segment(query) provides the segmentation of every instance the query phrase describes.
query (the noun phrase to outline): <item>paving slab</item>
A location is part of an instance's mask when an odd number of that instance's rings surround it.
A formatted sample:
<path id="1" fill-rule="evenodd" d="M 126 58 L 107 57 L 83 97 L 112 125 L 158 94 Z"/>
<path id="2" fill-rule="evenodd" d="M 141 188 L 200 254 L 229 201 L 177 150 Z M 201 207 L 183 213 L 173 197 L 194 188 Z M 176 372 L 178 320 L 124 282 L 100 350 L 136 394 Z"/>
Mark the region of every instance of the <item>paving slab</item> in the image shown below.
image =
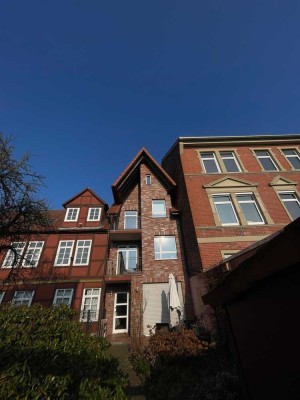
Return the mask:
<path id="1" fill-rule="evenodd" d="M 129 380 L 129 386 L 126 388 L 126 392 L 132 400 L 147 400 L 143 392 L 143 388 L 140 383 L 140 382 L 133 369 L 129 361 L 130 345 L 122 343 L 113 343 L 110 348 L 109 351 L 110 354 L 118 358 L 120 362 L 120 366 L 124 373 L 128 374 Z"/>

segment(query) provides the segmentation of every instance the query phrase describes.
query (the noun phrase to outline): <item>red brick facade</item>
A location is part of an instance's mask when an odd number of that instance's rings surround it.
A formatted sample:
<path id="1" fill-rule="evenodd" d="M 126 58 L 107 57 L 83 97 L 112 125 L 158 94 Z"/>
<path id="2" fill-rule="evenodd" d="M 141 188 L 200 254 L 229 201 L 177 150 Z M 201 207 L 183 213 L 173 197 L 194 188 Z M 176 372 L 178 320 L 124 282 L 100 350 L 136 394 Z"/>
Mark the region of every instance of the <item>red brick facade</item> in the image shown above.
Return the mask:
<path id="1" fill-rule="evenodd" d="M 226 253 L 230 254 L 241 250 L 281 229 L 290 222 L 292 218 L 279 196 L 279 192 L 291 192 L 295 198 L 295 202 L 299 201 L 300 170 L 295 168 L 283 151 L 288 150 L 295 150 L 295 159 L 300 153 L 300 135 L 280 136 L 216 137 L 179 138 L 164 158 L 162 164 L 164 168 L 172 177 L 176 181 L 178 188 L 174 205 L 182 210 L 182 222 L 184 233 L 184 247 L 186 251 L 196 312 L 199 317 L 204 311 L 201 297 L 207 290 L 206 284 L 202 279 L 202 272 L 210 269 L 222 260 Z M 243 212 L 243 204 L 237 202 L 240 194 L 251 194 L 261 216 L 259 223 L 253 222 L 249 223 Z M 228 199 L 227 206 L 233 208 L 236 215 L 235 224 L 231 226 L 223 223 L 217 209 L 216 200 L 218 194 L 226 194 Z M 273 171 L 265 171 L 259 157 L 255 150 L 267 151 L 277 168 Z M 229 153 L 229 157 L 234 158 L 240 167 L 240 171 L 228 172 L 225 163 Z M 205 166 L 212 169 L 211 164 L 220 171 L 210 172 L 205 170 Z"/>

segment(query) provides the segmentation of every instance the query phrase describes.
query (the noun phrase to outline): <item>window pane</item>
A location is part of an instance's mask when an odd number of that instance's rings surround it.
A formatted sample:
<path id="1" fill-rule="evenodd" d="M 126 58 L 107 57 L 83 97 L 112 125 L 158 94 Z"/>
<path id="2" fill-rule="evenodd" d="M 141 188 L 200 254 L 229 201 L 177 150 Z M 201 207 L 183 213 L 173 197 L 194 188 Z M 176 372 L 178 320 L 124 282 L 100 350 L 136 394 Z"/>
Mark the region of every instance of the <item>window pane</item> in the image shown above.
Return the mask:
<path id="1" fill-rule="evenodd" d="M 288 211 L 293 219 L 300 217 L 300 206 L 298 202 L 294 201 L 292 202 L 285 202 L 285 205 L 288 210 Z"/>
<path id="2" fill-rule="evenodd" d="M 117 303 L 126 303 L 127 305 L 127 293 L 123 292 L 125 293 L 117 293 Z"/>
<path id="3" fill-rule="evenodd" d="M 175 237 L 167 237 L 161 236 L 159 237 L 155 237 L 154 240 L 155 255 L 155 259 L 176 259 L 177 257 L 177 253 L 176 246 Z"/>
<path id="4" fill-rule="evenodd" d="M 220 152 L 221 157 L 225 166 L 227 172 L 239 172 L 240 170 L 239 166 L 236 159 L 235 154 L 232 152 Z"/>
<path id="5" fill-rule="evenodd" d="M 237 225 L 238 221 L 232 204 L 231 197 L 228 195 L 215 195 L 217 196 L 213 196 L 213 198 L 216 208 L 218 215 L 222 225 Z"/>
<path id="6" fill-rule="evenodd" d="M 205 153 L 201 153 L 201 158 L 206 172 L 208 173 L 212 173 L 216 172 L 216 173 L 220 172 L 220 169 L 218 165 L 217 161 L 213 152 L 203 152 Z"/>
<path id="7" fill-rule="evenodd" d="M 264 170 L 269 171 L 277 170 L 276 166 L 275 165 L 271 159 L 269 158 L 260 158 L 260 161 L 264 169 Z"/>
<path id="8" fill-rule="evenodd" d="M 152 216 L 155 217 L 166 217 L 166 207 L 165 200 L 153 200 L 152 203 Z"/>
<path id="9" fill-rule="evenodd" d="M 137 211 L 126 211 L 125 213 L 124 228 L 127 229 L 136 229 L 137 227 Z"/>
<path id="10" fill-rule="evenodd" d="M 241 203 L 240 205 L 246 219 L 248 223 L 259 223 L 263 222 L 263 221 L 254 203 Z"/>

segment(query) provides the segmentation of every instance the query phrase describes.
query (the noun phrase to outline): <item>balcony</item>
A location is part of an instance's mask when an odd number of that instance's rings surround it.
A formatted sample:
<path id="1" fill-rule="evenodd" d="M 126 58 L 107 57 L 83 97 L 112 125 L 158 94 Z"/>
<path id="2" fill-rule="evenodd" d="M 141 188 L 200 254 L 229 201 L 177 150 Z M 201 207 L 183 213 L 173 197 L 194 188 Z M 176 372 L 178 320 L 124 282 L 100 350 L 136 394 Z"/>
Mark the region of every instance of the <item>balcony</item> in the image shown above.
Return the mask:
<path id="1" fill-rule="evenodd" d="M 137 216 L 136 212 L 126 212 L 125 211 L 125 216 L 124 221 L 120 221 L 119 219 L 112 219 L 110 227 L 110 239 L 114 241 L 141 240 L 141 218 Z M 127 213 L 132 213 L 130 214 L 126 214 Z"/>
<path id="2" fill-rule="evenodd" d="M 124 279 L 129 278 L 130 278 L 130 276 L 134 274 L 141 273 L 142 271 L 142 261 L 141 257 L 131 257 L 126 259 L 126 258 L 121 257 L 118 259 L 108 259 L 107 261 L 106 276 L 109 277 L 124 277 Z"/>

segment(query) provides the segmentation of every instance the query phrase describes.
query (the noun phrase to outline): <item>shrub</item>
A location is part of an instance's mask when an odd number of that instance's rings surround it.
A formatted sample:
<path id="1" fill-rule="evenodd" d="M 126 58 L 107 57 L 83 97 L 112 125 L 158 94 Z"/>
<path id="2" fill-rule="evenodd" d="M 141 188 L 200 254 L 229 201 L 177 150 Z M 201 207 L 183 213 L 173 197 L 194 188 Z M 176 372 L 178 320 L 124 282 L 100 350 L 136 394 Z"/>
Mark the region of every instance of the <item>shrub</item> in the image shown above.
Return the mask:
<path id="1" fill-rule="evenodd" d="M 52 399 L 126 399 L 123 390 L 125 378 L 119 369 L 118 360 L 105 354 L 110 345 L 104 338 L 90 336 L 82 331 L 77 314 L 66 306 L 59 307 L 45 308 L 39 305 L 15 307 L 4 303 L 0 308 L 0 398 L 7 399 Z"/>
<path id="2" fill-rule="evenodd" d="M 162 330 L 155 333 L 149 340 L 149 345 L 143 350 L 133 352 L 130 357 L 133 368 L 143 383 L 147 400 L 179 400 L 184 399 L 219 400 L 236 400 L 240 398 L 239 387 L 233 363 L 224 354 L 222 350 L 218 348 L 214 342 L 199 340 L 193 331 L 180 327 L 179 329 L 171 332 L 167 330 Z"/>

